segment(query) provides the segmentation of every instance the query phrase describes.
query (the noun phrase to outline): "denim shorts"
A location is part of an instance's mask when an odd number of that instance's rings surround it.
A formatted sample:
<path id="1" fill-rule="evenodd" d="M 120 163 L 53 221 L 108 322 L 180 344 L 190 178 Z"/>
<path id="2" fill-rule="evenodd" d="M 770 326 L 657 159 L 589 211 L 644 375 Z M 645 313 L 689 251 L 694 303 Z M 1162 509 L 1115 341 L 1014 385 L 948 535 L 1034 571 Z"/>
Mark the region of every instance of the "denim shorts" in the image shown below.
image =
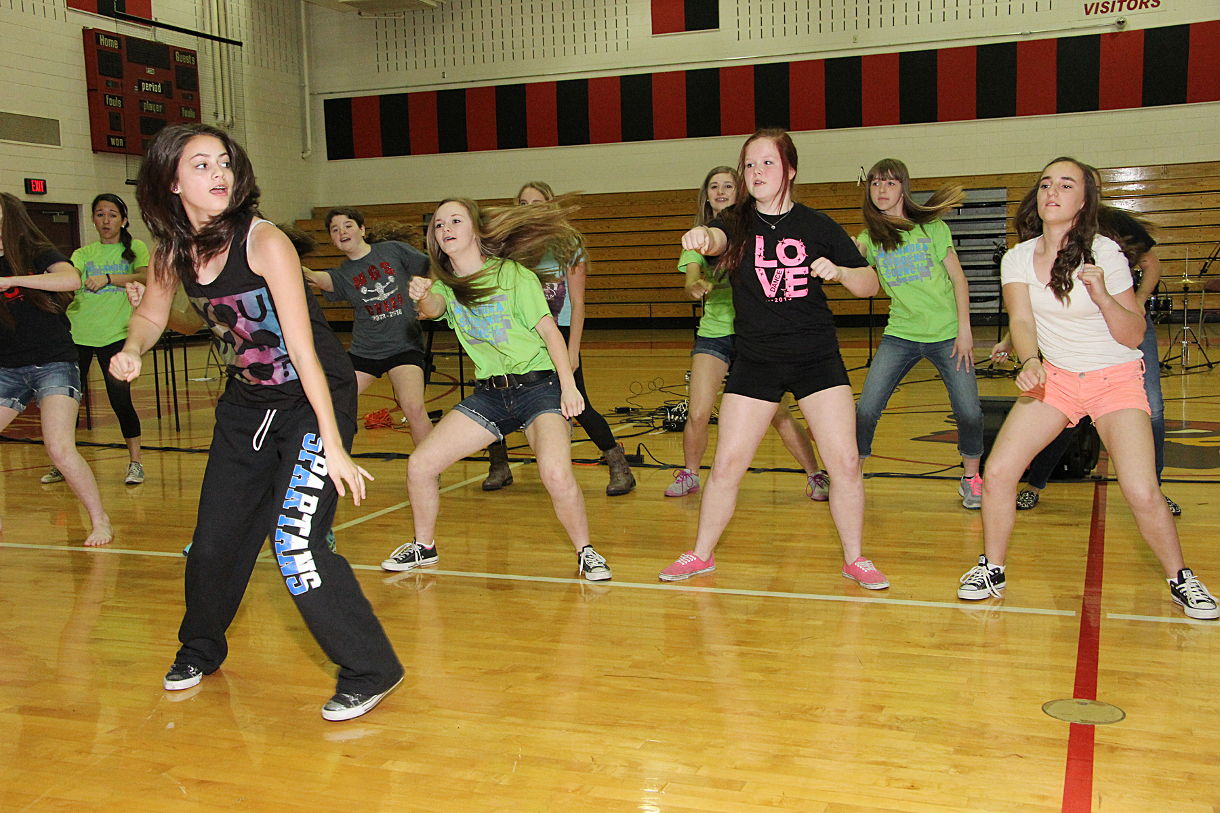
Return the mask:
<path id="1" fill-rule="evenodd" d="M 721 337 L 707 337 L 697 336 L 691 353 L 692 357 L 697 354 L 707 354 L 722 360 L 727 364 L 731 364 L 734 352 L 734 334 Z"/>
<path id="2" fill-rule="evenodd" d="M 73 362 L 53 362 L 46 364 L 12 368 L 0 367 L 0 406 L 8 407 L 18 412 L 24 411 L 32 399 L 39 402 L 48 395 L 66 395 L 80 402 L 82 395 L 80 376 L 78 364 Z"/>
<path id="3" fill-rule="evenodd" d="M 557 373 L 552 374 L 537 382 L 500 389 L 485 385 L 479 385 L 472 394 L 458 404 L 454 408 L 490 431 L 500 440 L 515 431 L 527 428 L 539 415 L 550 413 L 562 415 L 561 404 L 561 389 Z"/>

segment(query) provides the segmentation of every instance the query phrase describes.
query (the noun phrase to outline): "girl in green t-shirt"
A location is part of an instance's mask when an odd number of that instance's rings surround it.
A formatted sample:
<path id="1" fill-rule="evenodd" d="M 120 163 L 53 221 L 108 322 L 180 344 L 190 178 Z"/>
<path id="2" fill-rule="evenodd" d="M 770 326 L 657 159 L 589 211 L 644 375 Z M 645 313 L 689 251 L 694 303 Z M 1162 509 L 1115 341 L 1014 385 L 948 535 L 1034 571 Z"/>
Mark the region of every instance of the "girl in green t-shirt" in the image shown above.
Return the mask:
<path id="1" fill-rule="evenodd" d="M 128 282 L 146 282 L 149 259 L 148 249 L 142 241 L 133 239 L 128 229 L 128 209 L 122 197 L 104 192 L 94 199 L 91 207 L 93 224 L 100 240 L 77 249 L 72 255 L 71 262 L 81 275 L 81 285 L 67 311 L 78 353 L 82 384 L 87 385 L 91 362 L 96 355 L 102 372 L 109 402 L 117 418 L 129 452 L 129 459 L 124 478 L 127 485 L 144 483 L 145 475 L 141 460 L 141 424 L 131 398 L 130 383 L 113 378 L 109 370 L 111 358 L 122 349 L 127 336 L 127 326 L 132 310 L 125 287 Z M 64 476 L 54 467 L 41 478 L 44 483 L 60 482 Z"/>
<path id="2" fill-rule="evenodd" d="M 688 388 L 688 417 L 683 433 L 683 467 L 674 473 L 674 480 L 663 493 L 668 497 L 682 497 L 699 490 L 701 463 L 708 444 L 711 412 L 732 358 L 734 312 L 731 286 L 723 274 L 714 274 L 703 256 L 696 251 L 684 250 L 679 261 L 679 270 L 685 273 L 685 293 L 695 300 L 703 299 L 703 313 L 698 326 L 695 344 L 691 354 L 691 367 Z M 782 403 L 771 423 L 780 435 L 785 446 L 807 473 L 807 494 L 815 501 L 827 501 L 829 492 L 829 476 L 818 467 L 816 456 L 808 433 L 793 419 L 788 403 Z M 736 169 L 726 166 L 718 166 L 709 171 L 700 189 L 694 227 L 704 226 L 736 201 L 740 184 Z"/>
<path id="3" fill-rule="evenodd" d="M 908 168 L 897 159 L 884 159 L 869 169 L 862 207 L 867 228 L 855 240 L 862 254 L 877 271 L 882 288 L 892 298 L 888 323 L 868 372 L 857 407 L 856 430 L 861 469 L 869 456 L 876 425 L 895 388 L 922 358 L 935 365 L 947 389 L 958 430 L 958 447 L 964 471 L 958 492 L 966 509 L 982 508 L 982 480 L 979 470 L 983 449 L 983 417 L 974 369 L 968 283 L 953 248 L 951 233 L 941 218 L 945 212 L 961 203 L 964 197 L 960 187 L 941 188 L 923 206 L 911 200 Z"/>
<path id="4" fill-rule="evenodd" d="M 476 367 L 476 391 L 451 410 L 409 457 L 407 479 L 416 538 L 395 550 L 381 567 L 401 572 L 438 563 L 434 534 L 439 505 L 439 476 L 452 464 L 521 428 L 536 456 L 540 478 L 551 497 L 556 514 L 576 550 L 579 573 L 590 581 L 610 579 L 611 571 L 590 544 L 584 498 L 572 468 L 569 419 L 580 415 L 586 406 L 574 379 L 568 350 L 548 306 L 539 277 L 531 270 L 548 250 L 562 268 L 570 265 L 584 248 L 583 238 L 566 222 L 571 210 L 560 206 L 515 206 L 484 214 L 471 199 L 448 199 L 440 204 L 429 224 L 427 242 L 433 277 L 413 277 L 408 288 L 420 318 L 447 320 Z"/>

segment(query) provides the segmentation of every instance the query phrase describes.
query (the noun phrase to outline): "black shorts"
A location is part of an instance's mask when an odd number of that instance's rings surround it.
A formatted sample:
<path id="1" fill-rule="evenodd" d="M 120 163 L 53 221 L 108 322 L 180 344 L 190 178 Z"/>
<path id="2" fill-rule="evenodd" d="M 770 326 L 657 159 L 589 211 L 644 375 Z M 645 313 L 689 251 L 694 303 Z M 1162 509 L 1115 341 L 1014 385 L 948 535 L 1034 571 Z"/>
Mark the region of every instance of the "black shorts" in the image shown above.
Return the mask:
<path id="1" fill-rule="evenodd" d="M 383 359 L 371 359 L 353 354 L 349 352 L 349 356 L 355 370 L 378 378 L 396 367 L 408 365 L 415 366 L 424 369 L 424 354 L 421 350 L 411 349 Z"/>
<path id="2" fill-rule="evenodd" d="M 840 354 L 791 362 L 756 362 L 737 356 L 732 363 L 724 390 L 726 394 L 730 393 L 779 404 L 785 392 L 791 392 L 798 401 L 811 394 L 837 386 L 851 384 Z"/>

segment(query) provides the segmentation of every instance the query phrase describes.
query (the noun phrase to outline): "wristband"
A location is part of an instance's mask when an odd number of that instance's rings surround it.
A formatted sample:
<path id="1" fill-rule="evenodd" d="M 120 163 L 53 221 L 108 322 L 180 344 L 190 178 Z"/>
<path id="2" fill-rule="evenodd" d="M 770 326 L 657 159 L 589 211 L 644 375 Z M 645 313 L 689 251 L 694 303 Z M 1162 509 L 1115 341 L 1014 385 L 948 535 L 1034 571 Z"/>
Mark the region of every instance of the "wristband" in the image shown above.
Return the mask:
<path id="1" fill-rule="evenodd" d="M 107 285 L 108 285 L 112 284 L 111 276 L 108 272 L 106 275 L 107 281 Z"/>

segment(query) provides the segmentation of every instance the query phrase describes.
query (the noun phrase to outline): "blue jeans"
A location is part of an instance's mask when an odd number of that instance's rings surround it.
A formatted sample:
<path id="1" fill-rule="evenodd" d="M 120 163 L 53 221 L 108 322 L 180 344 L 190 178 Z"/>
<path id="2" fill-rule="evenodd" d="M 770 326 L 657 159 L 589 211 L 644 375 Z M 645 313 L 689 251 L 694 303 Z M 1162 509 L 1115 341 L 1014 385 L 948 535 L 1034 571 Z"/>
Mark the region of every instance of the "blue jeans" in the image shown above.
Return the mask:
<path id="1" fill-rule="evenodd" d="M 861 457 L 871 456 L 871 446 L 877 423 L 895 388 L 920 359 L 927 359 L 935 365 L 946 386 L 958 429 L 958 451 L 964 459 L 980 459 L 984 451 L 983 434 L 983 414 L 978 396 L 976 376 L 973 367 L 957 369 L 958 359 L 950 357 L 955 343 L 954 339 L 931 343 L 917 342 L 886 335 L 881 341 L 868 372 L 857 408 L 856 421 L 857 446 Z"/>
<path id="2" fill-rule="evenodd" d="M 1154 443 L 1156 471 L 1159 483 L 1164 465 L 1164 447 L 1165 433 L 1164 404 L 1160 380 L 1160 365 L 1155 326 L 1146 313 L 1146 331 L 1140 345 L 1145 365 L 1144 383 L 1151 414 L 1151 421 Z M 1028 485 L 1040 489 L 1045 488 L 1054 467 L 1060 460 L 1070 441 L 1073 428 L 1069 427 L 1037 455 L 1031 463 L 1027 479 Z"/>

